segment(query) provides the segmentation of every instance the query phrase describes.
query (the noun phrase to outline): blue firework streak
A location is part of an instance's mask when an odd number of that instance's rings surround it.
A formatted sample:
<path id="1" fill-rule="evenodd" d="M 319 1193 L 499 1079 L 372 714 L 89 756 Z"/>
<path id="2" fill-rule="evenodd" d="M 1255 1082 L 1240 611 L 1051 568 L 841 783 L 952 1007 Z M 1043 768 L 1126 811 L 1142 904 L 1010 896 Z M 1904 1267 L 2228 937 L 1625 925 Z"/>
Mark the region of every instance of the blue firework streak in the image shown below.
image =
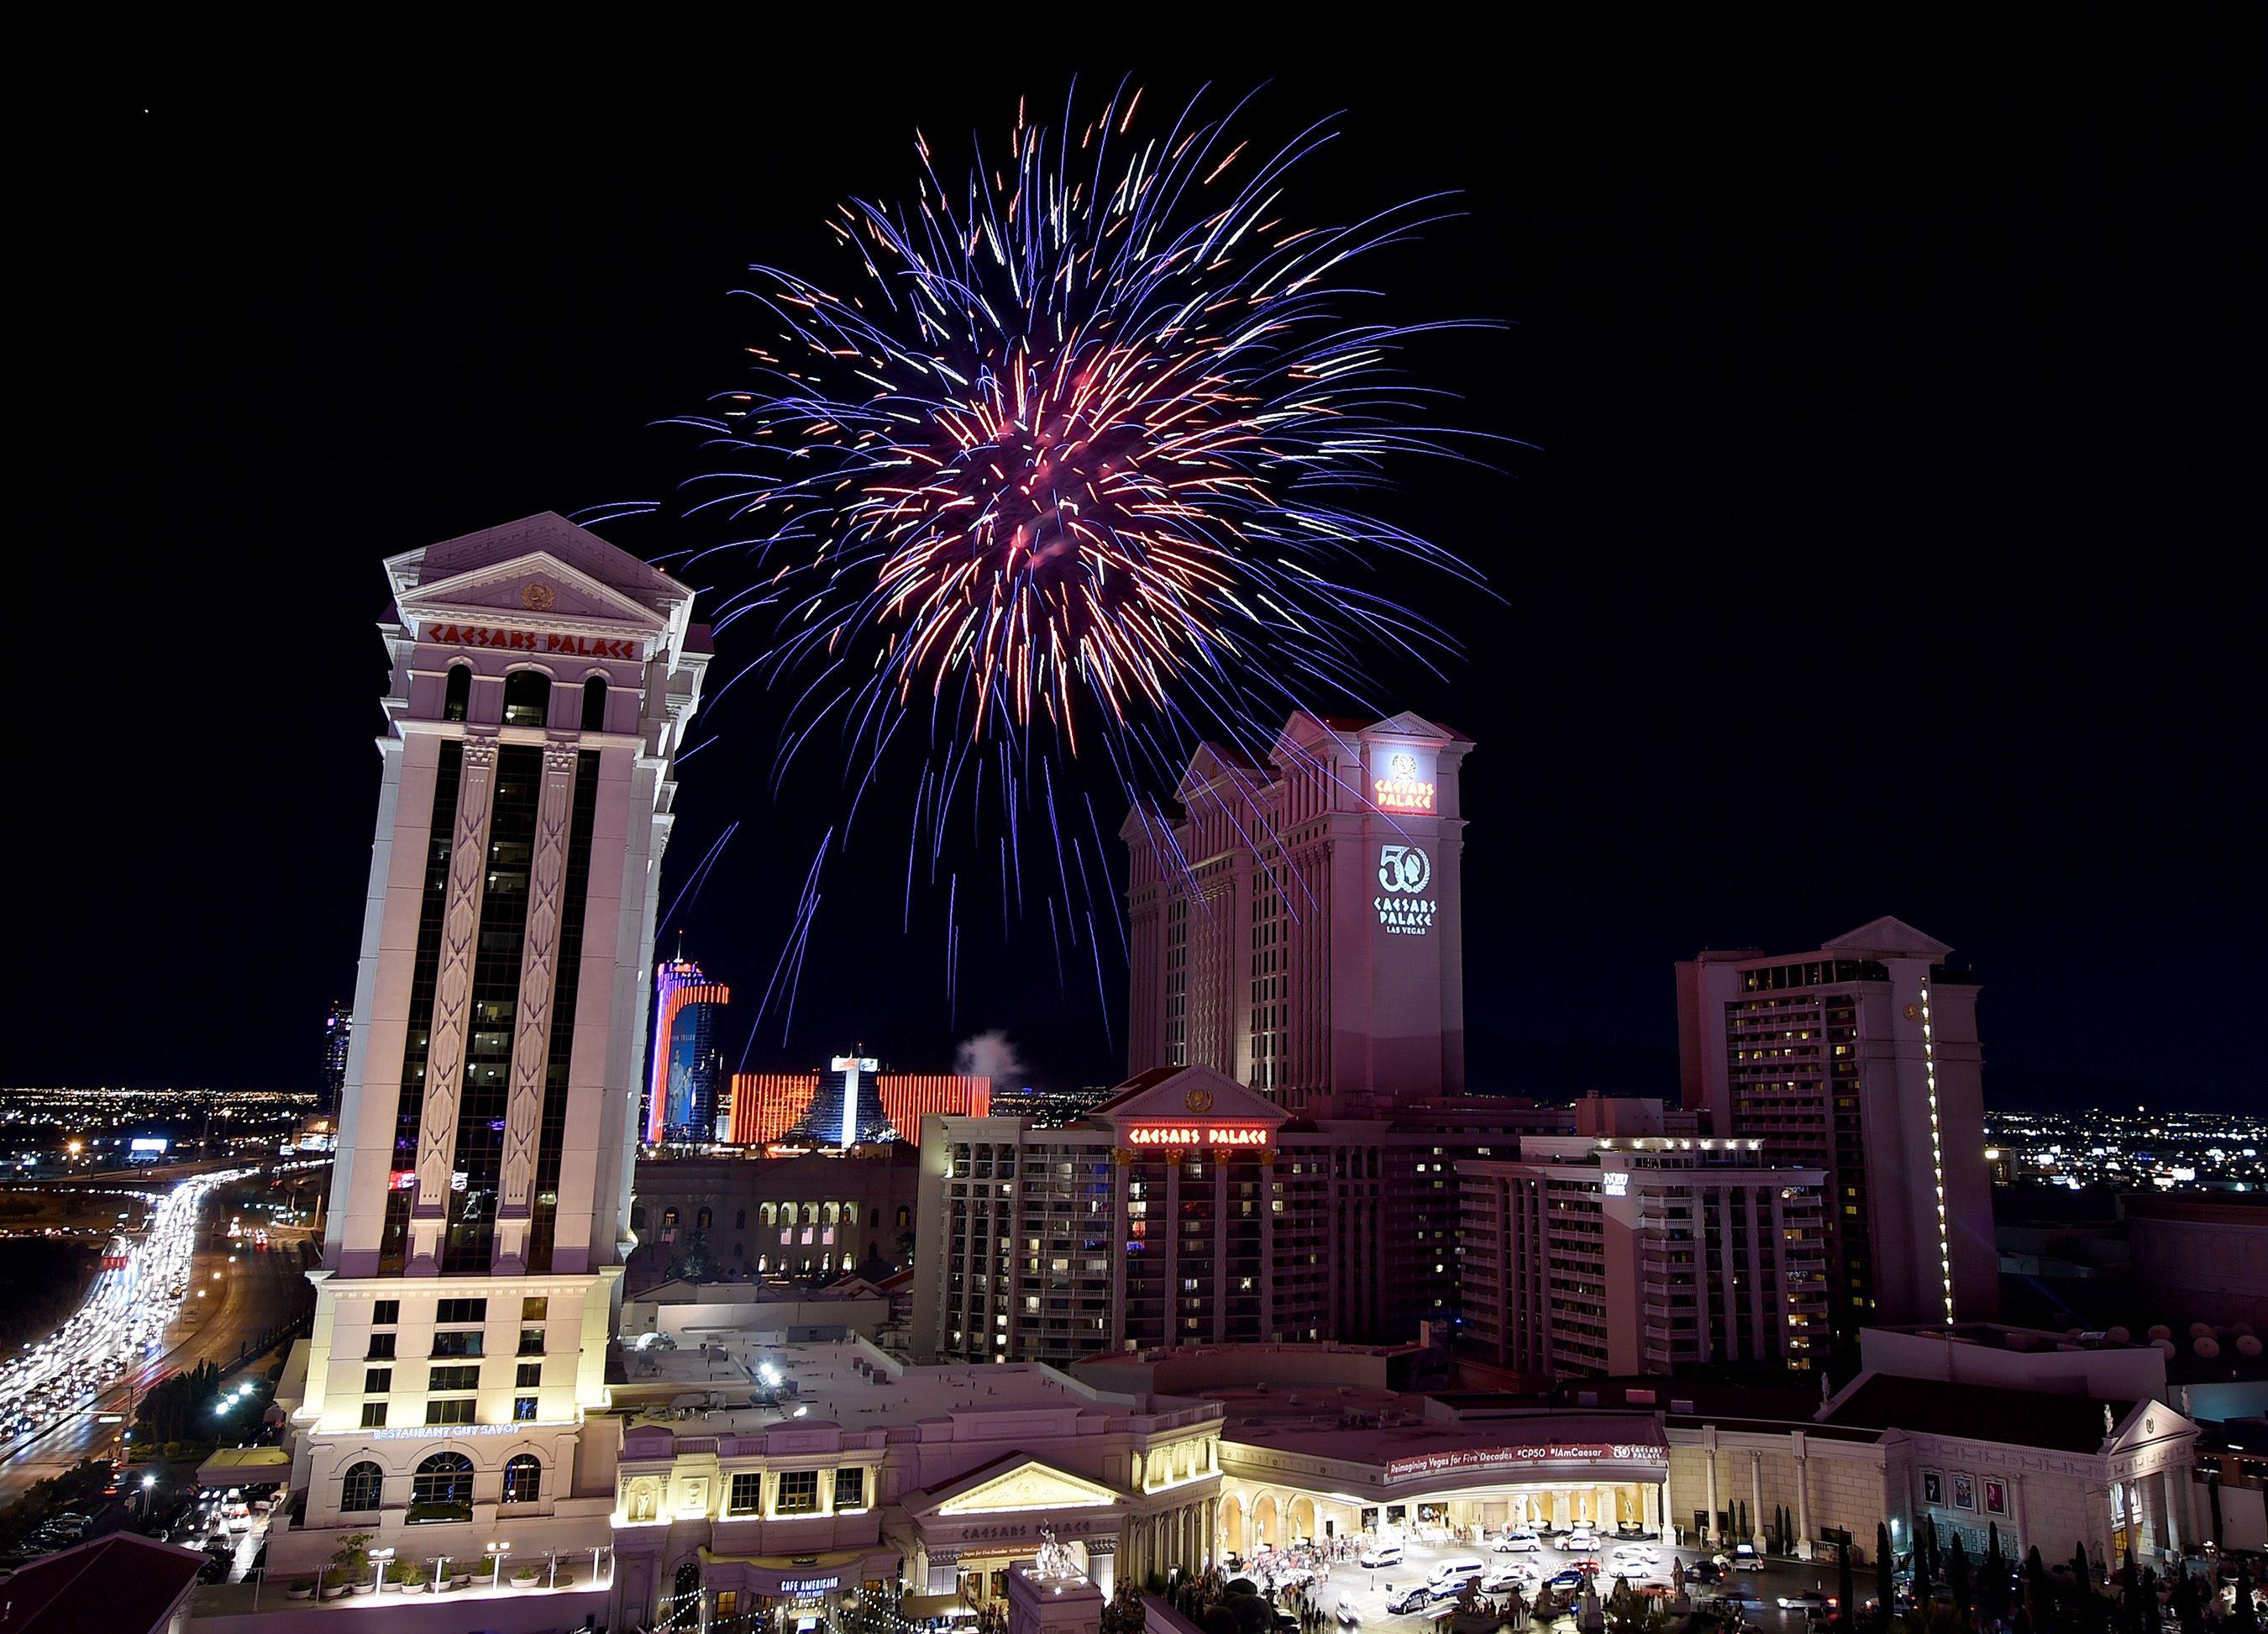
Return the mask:
<path id="1" fill-rule="evenodd" d="M 948 187 L 924 139 L 917 197 L 906 207 L 849 201 L 828 222 L 864 276 L 850 296 L 771 266 L 751 293 L 779 323 L 777 343 L 755 348 L 755 382 L 696 418 L 719 467 L 695 484 L 695 512 L 731 519 L 728 550 L 755 567 L 717 622 L 767 613 L 777 632 L 750 671 L 792 693 L 778 774 L 825 729 L 840 740 L 858 802 L 909 721 L 928 747 L 915 793 L 915 864 L 926 825 L 932 879 L 960 801 L 978 829 L 1005 816 L 1012 855 L 1027 798 L 1044 806 L 1067 898 L 1087 866 L 1078 836 L 1066 870 L 1055 775 L 1099 743 L 1110 776 L 1138 806 L 1208 736 L 1263 751 L 1290 709 L 1366 692 L 1366 659 L 1384 650 L 1427 666 L 1450 644 L 1381 586 L 1414 568 L 1479 580 L 1459 558 L 1358 506 L 1402 456 L 1460 457 L 1448 433 L 1425 424 L 1438 395 L 1406 379 L 1395 359 L 1412 335 L 1469 324 L 1350 322 L 1352 263 L 1440 217 L 1438 195 L 1337 227 L 1299 227 L 1280 208 L 1287 176 L 1336 132 L 1324 121 L 1262 159 L 1231 130 L 1242 103 L 1214 119 L 1193 101 L 1159 135 L 1138 131 L 1140 93 L 1122 87 L 1095 117 L 1049 129 L 1018 116 L 999 158 L 977 144 L 965 181 Z"/>

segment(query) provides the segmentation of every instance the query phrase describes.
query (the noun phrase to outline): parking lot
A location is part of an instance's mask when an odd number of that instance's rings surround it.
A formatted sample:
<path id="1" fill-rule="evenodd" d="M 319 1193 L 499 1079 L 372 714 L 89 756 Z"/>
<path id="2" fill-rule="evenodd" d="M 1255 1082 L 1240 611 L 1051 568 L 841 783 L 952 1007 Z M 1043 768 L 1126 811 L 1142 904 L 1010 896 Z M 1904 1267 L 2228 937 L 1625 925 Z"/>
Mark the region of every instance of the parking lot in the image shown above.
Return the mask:
<path id="1" fill-rule="evenodd" d="M 1683 1567 L 1714 1552 L 1649 1539 L 1638 1546 L 1655 1551 L 1652 1565 L 1633 1560 L 1618 1570 L 1615 1549 L 1623 1540 L 1602 1539 L 1594 1549 L 1562 1551 L 1545 1540 L 1535 1552 L 1499 1553 L 1493 1535 L 1483 1542 L 1430 1542 L 1412 1533 L 1403 1544 L 1401 1561 L 1370 1568 L 1353 1561 L 1336 1563 L 1311 1587 L 1328 1614 L 1336 1610 L 1344 1594 L 1362 1625 L 1418 1628 L 1430 1622 L 1429 1610 L 1388 1611 L 1388 1604 L 1410 1587 L 1426 1583 L 1438 1564 L 1453 1559 L 1478 1559 L 1491 1573 L 1508 1567 L 1519 1573 L 1521 1597 L 1533 1606 L 1539 1585 L 1582 1561 L 1596 1561 L 1601 1594 L 1610 1593 L 1616 1577 L 1626 1579 L 1634 1588 L 1652 1585 L 1674 1588 Z M 1800 1634 L 1806 1624 L 1805 1611 L 1778 1608 L 1776 1599 L 1808 1591 L 1830 1595 L 1837 1592 L 1834 1566 L 1772 1561 L 1758 1571 L 1733 1572 L 1720 1584 L 1686 1586 L 1696 1606 L 1720 1595 L 1741 1595 L 1744 1620 L 1774 1634 Z M 1863 1597 L 1872 1579 L 1864 1572 L 1858 1590 Z"/>

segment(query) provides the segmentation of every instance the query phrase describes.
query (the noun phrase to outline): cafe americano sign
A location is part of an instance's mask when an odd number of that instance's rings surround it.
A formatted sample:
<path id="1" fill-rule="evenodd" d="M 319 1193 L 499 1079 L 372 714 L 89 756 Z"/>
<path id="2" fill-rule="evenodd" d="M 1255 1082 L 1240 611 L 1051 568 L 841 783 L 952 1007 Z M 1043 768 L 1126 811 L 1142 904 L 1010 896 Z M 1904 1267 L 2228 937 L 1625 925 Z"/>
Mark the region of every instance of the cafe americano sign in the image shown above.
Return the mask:
<path id="1" fill-rule="evenodd" d="M 1567 1464 L 1661 1462 L 1667 1458 L 1664 1447 L 1652 1444 L 1551 1443 L 1456 1449 L 1389 1461 L 1385 1467 L 1384 1478 L 1391 1482 L 1424 1476 L 1451 1475 L 1479 1470 Z"/>

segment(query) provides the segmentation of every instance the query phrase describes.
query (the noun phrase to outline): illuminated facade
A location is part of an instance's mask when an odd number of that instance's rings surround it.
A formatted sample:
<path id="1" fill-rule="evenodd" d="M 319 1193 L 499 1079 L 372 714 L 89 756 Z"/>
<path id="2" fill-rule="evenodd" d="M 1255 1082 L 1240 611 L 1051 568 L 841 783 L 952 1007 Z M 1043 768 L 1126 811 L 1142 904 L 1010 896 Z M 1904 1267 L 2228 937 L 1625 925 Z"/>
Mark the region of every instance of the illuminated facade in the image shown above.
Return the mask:
<path id="1" fill-rule="evenodd" d="M 1653 1112 L 1639 1133 L 1523 1137 L 1519 1159 L 1466 1161 L 1456 1169 L 1462 1196 L 1461 1350 L 1494 1365 L 1541 1378 L 1681 1372 L 1696 1366 L 1746 1364 L 1808 1369 L 1825 1361 L 1828 1291 L 1822 1170 L 1766 1166 L 1756 1141 L 1664 1134 L 1658 1103 L 1605 1103 Z"/>
<path id="2" fill-rule="evenodd" d="M 988 1077 L 946 1074 L 905 1074 L 881 1071 L 873 1057 L 837 1056 L 826 1071 L 738 1073 L 732 1079 L 727 1140 L 740 1145 L 784 1144 L 841 1149 L 894 1137 L 917 1141 L 923 1117 L 933 1114 L 984 1117 L 990 1109 L 992 1085 Z"/>
<path id="3" fill-rule="evenodd" d="M 917 1603 L 996 1606 L 1007 1595 L 1010 1569 L 1034 1560 L 1045 1528 L 1106 1595 L 1124 1571 L 1135 1581 L 1201 1570 L 1216 1557 L 1222 1414 L 1218 1404 L 1153 1392 L 1121 1394 L 1042 1366 L 998 1366 L 975 1379 L 966 1367 L 910 1365 L 865 1342 L 762 1344 L 729 1331 L 711 1333 L 707 1348 L 730 1358 L 736 1372 L 778 1381 L 746 1405 L 638 1417 L 628 1425 L 614 1482 L 624 1607 L 656 1607 L 663 1628 L 760 1629 L 826 1616 L 850 1596 L 902 1589 L 908 1617 Z M 658 1397 L 673 1388 L 662 1373 L 652 1387 Z M 632 1388 L 646 1356 L 630 1358 Z"/>
<path id="4" fill-rule="evenodd" d="M 645 1108 L 644 1138 L 648 1145 L 669 1141 L 703 1142 L 724 1137 L 726 1115 L 722 1098 L 725 1077 L 720 1038 L 722 1009 L 730 1000 L 730 989 L 707 980 L 698 963 L 681 958 L 660 964 L 656 974 L 653 1061 Z"/>
<path id="5" fill-rule="evenodd" d="M 1370 724 L 1298 713 L 1290 718 L 1262 765 L 1215 744 L 1199 749 L 1163 813 L 1138 808 L 1120 831 L 1130 857 L 1130 1070 L 1206 1065 L 1295 1110 L 1349 1116 L 1384 1116 L 1404 1100 L 1462 1093 L 1465 1079 L 1462 977 L 1461 765 L 1472 740 L 1409 712 Z"/>
<path id="6" fill-rule="evenodd" d="M 1757 951 L 1706 952 L 1677 966 L 1681 1066 L 1685 1106 L 1707 1108 L 1717 1133 L 1760 1137 L 1771 1161 L 1809 1164 L 1824 1169 L 1830 1191 L 1831 1320 L 1837 1340 L 1848 1344 L 1863 1325 L 1988 1319 L 1998 1311 L 1998 1264 L 1986 1168 L 1975 978 L 1946 962 L 1951 947 L 1887 916 L 1800 954 L 1768 956 Z"/>
<path id="7" fill-rule="evenodd" d="M 276 1400 L 288 1411 L 302 1517 L 271 1527 L 274 1569 L 307 1570 L 355 1531 L 402 1554 L 478 1559 L 504 1515 L 519 1549 L 595 1547 L 608 1542 L 615 1424 L 590 1417 L 607 1406 L 606 1354 L 624 1254 L 659 873 L 672 821 L 673 761 L 697 703 L 709 647 L 687 588 L 582 529 L 547 513 L 388 559 L 394 605 L 381 629 L 392 662 L 377 825 L 330 1208 L 312 1337 L 296 1348 Z"/>

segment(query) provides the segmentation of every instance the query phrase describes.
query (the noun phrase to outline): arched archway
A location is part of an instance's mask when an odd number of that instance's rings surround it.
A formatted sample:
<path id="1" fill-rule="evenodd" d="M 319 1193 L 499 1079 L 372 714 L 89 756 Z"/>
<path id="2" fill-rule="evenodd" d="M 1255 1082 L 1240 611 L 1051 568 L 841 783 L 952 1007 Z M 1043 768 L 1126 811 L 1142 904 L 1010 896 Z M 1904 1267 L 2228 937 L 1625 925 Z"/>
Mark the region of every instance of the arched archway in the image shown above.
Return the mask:
<path id="1" fill-rule="evenodd" d="M 1256 1503 L 1253 1509 L 1252 1529 L 1253 1541 L 1256 1546 L 1275 1547 L 1281 1543 L 1278 1504 L 1272 1495 L 1263 1495 Z"/>
<path id="2" fill-rule="evenodd" d="M 1286 1541 L 1294 1542 L 1302 1539 L 1312 1539 L 1315 1535 L 1315 1514 L 1312 1499 L 1303 1495 L 1293 1498 L 1288 1506 L 1289 1537 Z"/>
<path id="3" fill-rule="evenodd" d="M 1219 1544 L 1221 1551 L 1242 1557 L 1247 1548 L 1247 1527 L 1243 1505 L 1240 1499 L 1233 1496 L 1225 1495 L 1220 1508 L 1220 1535 Z"/>

